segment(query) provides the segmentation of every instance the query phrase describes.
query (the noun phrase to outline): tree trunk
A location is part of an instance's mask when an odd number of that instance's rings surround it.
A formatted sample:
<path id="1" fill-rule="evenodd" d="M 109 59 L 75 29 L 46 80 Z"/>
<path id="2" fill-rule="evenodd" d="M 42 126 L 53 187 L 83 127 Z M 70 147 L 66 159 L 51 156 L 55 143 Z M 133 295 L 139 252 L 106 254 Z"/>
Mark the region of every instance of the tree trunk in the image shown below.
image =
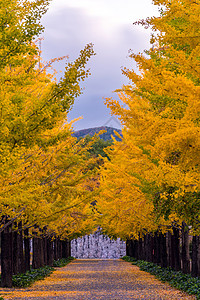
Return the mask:
<path id="1" fill-rule="evenodd" d="M 144 234 L 143 245 L 143 256 L 144 260 L 148 261 L 148 253 L 149 249 L 148 245 L 149 247 L 148 242 L 148 234 L 146 234 L 145 236 Z"/>
<path id="2" fill-rule="evenodd" d="M 62 244 L 60 239 L 58 239 L 58 259 L 61 259 L 62 257 Z"/>
<path id="3" fill-rule="evenodd" d="M 197 257 L 198 265 L 198 277 L 200 277 L 200 236 L 198 236 L 198 247 L 197 251 L 198 251 Z"/>
<path id="4" fill-rule="evenodd" d="M 151 250 L 149 253 L 149 261 L 152 262 L 153 262 L 154 250 L 154 243 L 153 236 L 151 235 L 149 235 L 149 245 L 151 246 L 149 246 Z"/>
<path id="5" fill-rule="evenodd" d="M 13 265 L 13 240 L 12 225 L 11 225 L 4 229 L 4 230 L 1 234 L 1 286 L 11 288 L 12 286 Z"/>
<path id="6" fill-rule="evenodd" d="M 127 240 L 126 245 L 126 252 L 127 254 L 125 255 L 132 257 L 134 257 L 134 246 L 133 245 L 134 241 L 132 240 Z"/>
<path id="7" fill-rule="evenodd" d="M 62 258 L 68 258 L 69 256 L 69 252 L 68 247 L 69 249 L 69 243 L 67 239 L 61 242 L 62 244 Z"/>
<path id="8" fill-rule="evenodd" d="M 44 262 L 44 244 L 42 236 L 40 239 L 39 237 L 39 242 L 38 240 L 40 251 L 40 267 L 44 267 L 45 263 Z"/>
<path id="9" fill-rule="evenodd" d="M 53 242 L 51 238 L 47 238 L 47 265 L 52 266 L 53 266 L 54 256 L 53 246 Z"/>
<path id="10" fill-rule="evenodd" d="M 168 263 L 168 267 L 172 267 L 172 261 L 171 252 L 172 254 L 171 245 L 171 232 L 167 232 L 167 255 Z"/>
<path id="11" fill-rule="evenodd" d="M 193 236 L 192 241 L 192 270 L 191 274 L 193 277 L 197 277 L 199 272 L 198 267 L 198 249 L 199 243 L 198 243 L 199 241 L 198 236 Z"/>
<path id="12" fill-rule="evenodd" d="M 134 248 L 133 253 L 134 251 L 133 256 L 134 258 L 139 259 L 138 250 L 139 252 L 139 241 L 137 240 L 132 240 L 133 250 Z"/>
<path id="13" fill-rule="evenodd" d="M 68 257 L 72 256 L 71 255 L 71 242 L 72 241 L 68 240 Z"/>
<path id="14" fill-rule="evenodd" d="M 32 267 L 33 269 L 37 269 L 43 266 L 44 264 L 43 256 L 42 245 L 41 239 L 39 238 L 34 237 L 33 240 L 33 258 Z"/>
<path id="15" fill-rule="evenodd" d="M 159 264 L 160 264 L 161 260 L 160 255 L 161 255 L 160 250 L 160 235 L 157 231 L 154 236 L 154 263 Z"/>
<path id="16" fill-rule="evenodd" d="M 24 247 L 25 263 L 25 271 L 29 271 L 30 269 L 30 245 L 29 230 L 27 229 L 25 229 L 24 234 Z"/>
<path id="17" fill-rule="evenodd" d="M 178 271 L 181 269 L 180 256 L 180 244 L 179 233 L 179 229 L 173 227 L 173 234 L 169 233 L 168 234 L 169 253 L 169 266 L 176 271 Z"/>
<path id="18" fill-rule="evenodd" d="M 182 270 L 184 274 L 190 273 L 190 265 L 189 248 L 189 230 L 188 230 L 186 225 L 183 221 L 182 226 L 182 258 Z"/>
<path id="19" fill-rule="evenodd" d="M 13 274 L 24 273 L 25 273 L 25 264 L 23 244 L 23 237 L 22 226 L 22 222 L 19 222 L 18 227 L 19 231 L 15 231 L 13 234 Z"/>
<path id="20" fill-rule="evenodd" d="M 67 239 L 67 257 L 71 257 L 71 241 Z"/>
<path id="21" fill-rule="evenodd" d="M 54 244 L 54 260 L 58 260 L 58 247 L 57 238 L 55 238 L 54 241 L 53 246 Z"/>
<path id="22" fill-rule="evenodd" d="M 131 253 L 130 248 L 130 240 L 126 240 L 126 254 L 127 256 L 131 256 L 130 253 Z"/>
<path id="23" fill-rule="evenodd" d="M 161 267 L 167 267 L 167 250 L 166 241 L 166 237 L 165 235 L 161 233 L 160 236 L 160 252 L 161 254 L 160 259 Z"/>
<path id="24" fill-rule="evenodd" d="M 13 274 L 15 274 L 19 273 L 19 265 L 18 261 L 19 253 L 19 246 L 18 248 L 19 242 L 19 236 L 17 231 L 16 231 L 14 232 L 13 233 Z"/>
<path id="25" fill-rule="evenodd" d="M 139 249 L 138 253 L 139 251 L 138 256 L 139 260 L 143 260 L 143 242 L 142 238 L 139 238 L 139 243 L 138 241 L 139 245 L 139 248 L 138 251 Z"/>
<path id="26" fill-rule="evenodd" d="M 47 238 L 45 237 L 43 237 L 42 241 L 43 239 L 43 251 L 44 261 L 44 265 L 48 265 L 47 260 Z"/>
<path id="27" fill-rule="evenodd" d="M 179 233 L 179 229 L 178 229 L 174 227 L 173 228 L 173 235 L 171 236 L 172 240 L 172 249 L 173 261 L 174 265 L 173 267 L 175 271 L 177 271 L 181 270 L 180 257 L 180 244 Z"/>

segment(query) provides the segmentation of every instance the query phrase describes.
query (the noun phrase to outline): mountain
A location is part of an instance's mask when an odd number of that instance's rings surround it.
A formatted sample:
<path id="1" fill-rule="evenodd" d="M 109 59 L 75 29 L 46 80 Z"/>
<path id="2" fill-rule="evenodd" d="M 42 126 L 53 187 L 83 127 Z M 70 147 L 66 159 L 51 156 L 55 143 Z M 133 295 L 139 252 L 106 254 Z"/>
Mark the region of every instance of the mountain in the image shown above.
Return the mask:
<path id="1" fill-rule="evenodd" d="M 100 138 L 106 141 L 112 139 L 111 135 L 113 135 L 116 139 L 118 141 L 122 140 L 117 136 L 115 135 L 114 131 L 118 132 L 121 136 L 122 135 L 122 131 L 120 129 L 116 129 L 111 127 L 106 126 L 102 126 L 100 127 L 96 127 L 92 128 L 84 129 L 77 131 L 74 132 L 73 135 L 74 136 L 78 138 L 87 136 L 88 135 L 92 136 L 96 133 L 97 133 L 102 130 L 105 130 L 106 132 L 100 135 Z"/>

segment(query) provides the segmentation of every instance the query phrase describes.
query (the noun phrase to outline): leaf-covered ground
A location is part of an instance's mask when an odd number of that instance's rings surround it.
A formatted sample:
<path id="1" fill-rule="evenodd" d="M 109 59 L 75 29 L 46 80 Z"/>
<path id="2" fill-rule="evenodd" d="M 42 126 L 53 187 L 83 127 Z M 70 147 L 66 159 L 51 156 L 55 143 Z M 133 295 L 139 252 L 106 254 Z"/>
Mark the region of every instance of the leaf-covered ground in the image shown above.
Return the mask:
<path id="1" fill-rule="evenodd" d="M 0 294 L 5 300 L 10 299 L 50 299 L 54 300 L 69 299 L 106 299 L 104 300 L 110 299 L 114 300 L 121 299 L 144 299 L 148 300 L 167 299 L 195 299 L 195 297 L 189 296 L 173 288 L 166 284 L 159 282 L 154 276 L 139 270 L 139 268 L 121 260 L 93 260 L 76 260 L 64 267 L 58 269 L 49 277 L 33 284 L 31 288 L 21 289 L 0 289 Z"/>

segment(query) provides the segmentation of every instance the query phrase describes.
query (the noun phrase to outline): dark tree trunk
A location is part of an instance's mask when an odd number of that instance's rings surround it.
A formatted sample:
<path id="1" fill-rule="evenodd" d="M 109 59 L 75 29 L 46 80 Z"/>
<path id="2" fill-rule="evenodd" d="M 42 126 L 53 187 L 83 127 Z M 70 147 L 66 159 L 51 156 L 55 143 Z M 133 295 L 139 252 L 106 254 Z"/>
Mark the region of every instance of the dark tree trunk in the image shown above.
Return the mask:
<path id="1" fill-rule="evenodd" d="M 69 240 L 67 240 L 68 248 L 68 257 L 71 257 L 71 241 Z"/>
<path id="2" fill-rule="evenodd" d="M 147 261 L 148 261 L 148 249 L 149 251 L 148 246 L 148 235 L 146 235 L 148 234 L 144 235 L 143 242 L 143 259 Z"/>
<path id="3" fill-rule="evenodd" d="M 169 233 L 168 234 L 169 253 L 169 266 L 173 269 L 177 271 L 181 270 L 180 255 L 180 244 L 179 233 L 179 229 L 173 227 L 173 234 Z"/>
<path id="4" fill-rule="evenodd" d="M 154 236 L 154 263 L 159 264 L 160 264 L 161 260 L 160 255 L 161 257 L 160 248 L 160 235 L 157 231 Z"/>
<path id="5" fill-rule="evenodd" d="M 134 257 L 133 241 L 134 240 L 127 240 L 126 245 L 126 254 L 127 256 Z"/>
<path id="6" fill-rule="evenodd" d="M 30 269 L 30 245 L 29 230 L 27 229 L 25 229 L 24 234 L 24 247 L 25 263 L 25 271 L 29 271 Z"/>
<path id="7" fill-rule="evenodd" d="M 190 273 L 190 265 L 189 248 L 189 230 L 188 230 L 186 225 L 183 221 L 182 226 L 182 258 L 182 270 L 184 274 Z"/>
<path id="8" fill-rule="evenodd" d="M 130 240 L 126 240 L 126 254 L 127 256 L 131 256 L 130 253 Z"/>
<path id="9" fill-rule="evenodd" d="M 25 273 L 25 261 L 24 257 L 23 240 L 22 223 L 21 221 L 18 225 L 18 227 L 19 231 L 15 231 L 13 235 L 13 274 L 21 273 Z"/>
<path id="10" fill-rule="evenodd" d="M 70 258 L 71 254 L 71 242 L 72 241 L 68 240 L 68 255 Z"/>
<path id="11" fill-rule="evenodd" d="M 149 252 L 149 261 L 152 262 L 153 262 L 154 248 L 153 236 L 151 235 L 149 235 L 149 246 L 151 250 Z"/>
<path id="12" fill-rule="evenodd" d="M 168 262 L 167 266 L 170 267 L 172 266 L 171 250 L 171 233 L 169 232 L 167 232 L 167 258 Z"/>
<path id="13" fill-rule="evenodd" d="M 138 256 L 139 260 L 143 260 L 144 258 L 143 251 L 144 253 L 143 248 L 143 242 L 142 238 L 139 238 L 138 244 L 139 242 L 138 249 Z"/>
<path id="14" fill-rule="evenodd" d="M 198 239 L 199 240 L 198 236 L 193 236 L 192 241 L 192 270 L 191 274 L 193 277 L 197 277 L 199 272 L 198 267 L 198 243 L 199 245 L 198 241 L 199 243 Z"/>
<path id="15" fill-rule="evenodd" d="M 19 253 L 19 246 L 18 248 L 19 242 L 19 236 L 17 231 L 16 230 L 13 234 L 13 274 L 15 274 L 19 273 L 19 265 L 18 261 Z"/>
<path id="16" fill-rule="evenodd" d="M 58 259 L 61 259 L 62 257 L 62 244 L 60 239 L 58 239 Z"/>
<path id="17" fill-rule="evenodd" d="M 134 251 L 134 256 L 132 256 L 138 260 L 139 258 L 139 253 L 138 255 L 139 249 L 139 241 L 137 240 L 133 240 L 132 245 L 133 243 Z"/>
<path id="18" fill-rule="evenodd" d="M 47 238 L 47 265 L 52 266 L 53 266 L 54 257 L 53 242 L 51 239 L 52 238 Z"/>
<path id="19" fill-rule="evenodd" d="M 173 232 L 174 246 L 174 255 L 175 267 L 174 267 L 176 271 L 177 271 L 181 270 L 181 266 L 180 253 L 180 242 L 179 229 L 177 228 L 173 228 Z"/>
<path id="20" fill-rule="evenodd" d="M 44 261 L 44 265 L 48 265 L 47 260 L 47 239 L 45 236 L 43 239 L 43 251 Z"/>
<path id="21" fill-rule="evenodd" d="M 198 236 L 198 252 L 197 256 L 198 264 L 198 277 L 200 277 L 200 236 Z"/>
<path id="22" fill-rule="evenodd" d="M 40 253 L 40 267 L 44 267 L 45 263 L 44 262 L 44 242 L 42 237 L 41 237 L 38 242 L 39 243 Z"/>
<path id="23" fill-rule="evenodd" d="M 181 269 L 180 258 L 180 244 L 179 233 L 179 229 L 173 227 L 173 234 L 170 234 L 171 240 L 171 265 L 170 265 L 175 271 L 179 271 Z"/>
<path id="24" fill-rule="evenodd" d="M 54 243 L 54 260 L 58 260 L 58 247 L 57 238 L 55 238 L 54 241 L 53 245 Z"/>
<path id="25" fill-rule="evenodd" d="M 146 234 L 145 237 L 145 242 L 144 240 L 145 246 L 145 260 L 149 262 L 150 261 L 151 251 L 150 239 L 150 235 L 148 234 Z"/>
<path id="26" fill-rule="evenodd" d="M 21 273 L 25 273 L 26 269 L 25 271 L 25 264 L 24 249 L 23 237 L 22 222 L 20 222 L 18 227 L 20 231 L 19 234 L 19 261 L 18 259 L 19 263 L 19 272 Z"/>
<path id="27" fill-rule="evenodd" d="M 69 256 L 69 242 L 67 239 L 61 242 L 62 244 L 62 258 L 68 258 Z"/>
<path id="28" fill-rule="evenodd" d="M 167 250 L 166 241 L 166 237 L 165 235 L 161 233 L 160 236 L 160 252 L 161 254 L 160 259 L 161 267 L 167 267 Z"/>
<path id="29" fill-rule="evenodd" d="M 40 250 L 42 249 L 41 244 L 41 239 L 39 238 L 34 237 L 33 240 L 33 256 L 32 267 L 33 269 L 37 269 L 43 266 L 43 252 Z"/>
<path id="30" fill-rule="evenodd" d="M 12 287 L 13 264 L 13 240 L 12 225 L 11 225 L 4 229 L 4 230 L 1 234 L 1 286 L 4 287 L 8 287 L 8 288 Z"/>

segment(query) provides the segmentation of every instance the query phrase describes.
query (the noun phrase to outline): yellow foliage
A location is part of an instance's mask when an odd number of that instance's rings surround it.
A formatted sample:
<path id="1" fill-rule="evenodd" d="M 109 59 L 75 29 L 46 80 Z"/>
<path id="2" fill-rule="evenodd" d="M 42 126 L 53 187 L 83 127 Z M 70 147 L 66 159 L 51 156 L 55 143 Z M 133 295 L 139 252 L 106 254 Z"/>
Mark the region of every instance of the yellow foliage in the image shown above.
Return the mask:
<path id="1" fill-rule="evenodd" d="M 133 70 L 124 69 L 123 73 L 129 78 L 130 84 L 117 91 L 120 101 L 109 98 L 105 100 L 112 114 L 117 116 L 123 125 L 123 138 L 121 142 L 115 142 L 113 152 L 109 152 L 110 161 L 106 161 L 101 170 L 100 193 L 98 197 L 98 209 L 103 226 L 110 235 L 119 236 L 124 238 L 137 237 L 143 233 L 158 230 L 166 231 L 173 222 L 180 223 L 184 221 L 193 227 L 194 231 L 199 232 L 200 212 L 200 127 L 200 79 L 199 75 L 200 65 L 199 53 L 200 47 L 200 26 L 199 22 L 200 5 L 199 1 L 154 1 L 155 5 L 164 5 L 159 18 L 155 17 L 137 22 L 152 27 L 155 33 L 152 39 L 154 47 L 144 54 L 133 54 L 129 55 L 135 60 L 140 71 L 139 75 Z"/>
<path id="2" fill-rule="evenodd" d="M 48 225 L 48 231 L 52 234 L 66 235 L 76 233 L 78 220 L 82 219 L 86 221 L 87 215 L 92 215 L 90 206 L 91 194 L 88 189 L 90 178 L 95 177 L 95 168 L 90 167 L 95 164 L 94 159 L 88 157 L 88 149 L 72 135 L 71 125 L 67 122 L 67 115 L 73 104 L 76 97 L 81 94 L 80 82 L 89 76 L 89 70 L 85 70 L 86 63 L 94 53 L 92 44 L 88 44 L 75 61 L 67 64 L 63 78 L 57 83 L 53 75 L 48 74 L 48 69 L 54 61 L 58 61 L 67 57 L 56 58 L 45 64 L 41 60 L 39 48 L 33 43 L 34 38 L 38 36 L 43 28 L 40 24 L 40 18 L 46 11 L 49 0 L 32 1 L 26 0 L 0 0 L 0 16 L 1 30 L 0 53 L 0 146 L 0 194 L 1 230 L 3 230 L 6 221 L 23 221 L 24 227 L 38 226 L 42 228 Z M 72 220 L 75 225 L 71 225 Z"/>

